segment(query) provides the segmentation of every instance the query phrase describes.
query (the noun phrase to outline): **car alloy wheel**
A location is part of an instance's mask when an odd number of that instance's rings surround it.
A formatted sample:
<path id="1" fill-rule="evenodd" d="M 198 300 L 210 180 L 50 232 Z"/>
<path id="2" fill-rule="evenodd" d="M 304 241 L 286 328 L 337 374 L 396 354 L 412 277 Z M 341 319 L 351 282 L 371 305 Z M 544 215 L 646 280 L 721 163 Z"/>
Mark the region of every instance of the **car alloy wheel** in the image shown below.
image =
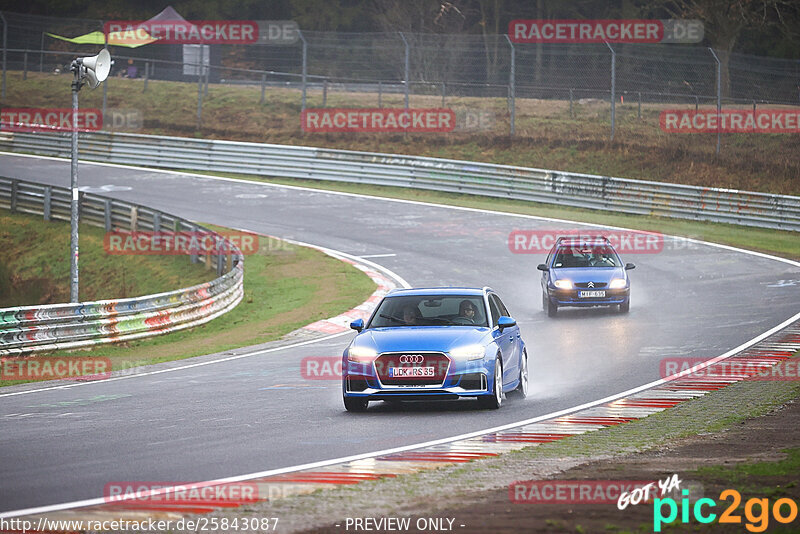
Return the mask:
<path id="1" fill-rule="evenodd" d="M 502 361 L 499 355 L 498 356 L 495 363 L 493 383 L 494 383 L 493 394 L 478 397 L 478 401 L 481 407 L 489 409 L 498 409 L 502 404 L 503 397 L 502 384 Z"/>

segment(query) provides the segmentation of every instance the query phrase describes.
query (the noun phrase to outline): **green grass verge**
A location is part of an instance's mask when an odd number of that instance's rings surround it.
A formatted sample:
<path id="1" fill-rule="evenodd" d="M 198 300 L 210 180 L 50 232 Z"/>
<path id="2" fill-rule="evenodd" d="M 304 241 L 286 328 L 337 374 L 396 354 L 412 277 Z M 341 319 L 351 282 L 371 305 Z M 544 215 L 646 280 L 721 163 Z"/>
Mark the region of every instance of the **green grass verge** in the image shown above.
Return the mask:
<path id="1" fill-rule="evenodd" d="M 0 308 L 8 307 L 68 302 L 70 295 L 70 224 L 62 221 L 44 221 L 41 216 L 15 213 L 4 210 L 0 212 L 0 224 L 4 230 L 0 234 Z M 201 266 L 191 264 L 186 256 L 120 256 L 107 254 L 103 247 L 104 229 L 81 224 L 79 228 L 79 274 L 80 300 L 85 301 L 141 296 L 199 284 L 213 279 L 215 275 Z"/>
<path id="2" fill-rule="evenodd" d="M 438 192 L 396 187 L 286 178 L 270 178 L 228 173 L 185 171 L 213 176 L 220 176 L 252 181 L 299 186 L 323 190 L 347 192 L 381 197 L 434 203 L 480 209 L 490 209 L 494 211 L 560 219 L 657 232 L 739 247 L 792 259 L 800 259 L 800 240 L 797 232 L 741 226 L 730 224 L 684 220 L 653 216 L 632 215 L 515 200 L 488 198 L 475 195 Z M 519 228 L 524 229 L 525 225 L 521 222 Z"/>
<path id="3" fill-rule="evenodd" d="M 157 337 L 113 345 L 102 345 L 75 351 L 58 351 L 45 355 L 50 358 L 81 355 L 80 352 L 91 351 L 91 357 L 109 357 L 114 371 L 128 368 L 203 355 L 273 341 L 294 330 L 317 320 L 334 316 L 363 302 L 375 290 L 375 285 L 362 271 L 313 249 L 294 246 L 274 239 L 262 238 L 258 252 L 245 257 L 244 297 L 241 303 L 231 311 L 203 325 Z M 181 268 L 190 269 L 189 260 L 181 256 Z M 206 280 L 214 277 L 210 272 L 200 269 Z M 13 385 L 21 381 L 0 381 L 0 385 Z M 221 232 L 226 229 L 204 224 Z M 182 286 L 176 282 L 170 289 Z"/>

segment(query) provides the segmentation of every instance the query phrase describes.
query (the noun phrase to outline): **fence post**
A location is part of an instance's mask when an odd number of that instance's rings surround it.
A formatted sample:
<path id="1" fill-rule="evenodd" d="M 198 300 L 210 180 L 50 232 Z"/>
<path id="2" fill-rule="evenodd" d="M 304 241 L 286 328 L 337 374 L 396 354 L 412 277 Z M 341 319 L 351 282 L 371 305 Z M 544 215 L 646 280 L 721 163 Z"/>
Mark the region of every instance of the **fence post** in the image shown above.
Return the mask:
<path id="1" fill-rule="evenodd" d="M 378 80 L 378 107 L 382 109 L 382 81 Z"/>
<path id="2" fill-rule="evenodd" d="M 573 107 L 573 88 L 569 88 L 569 108 L 570 118 L 572 119 L 574 118 Z"/>
<path id="3" fill-rule="evenodd" d="M 638 103 L 637 118 L 640 119 L 641 119 L 641 93 L 639 90 L 638 95 Z"/>
<path id="4" fill-rule="evenodd" d="M 23 80 L 27 80 L 27 74 L 28 58 L 28 54 L 27 50 L 26 50 L 23 55 Z"/>
<path id="5" fill-rule="evenodd" d="M 409 109 L 409 71 L 410 53 L 408 41 L 406 39 L 403 32 L 399 32 L 401 38 L 404 44 L 405 52 L 404 76 L 405 94 L 405 109 Z"/>
<path id="6" fill-rule="evenodd" d="M 197 130 L 200 130 L 202 125 L 202 80 L 203 64 L 204 48 L 202 42 L 199 46 L 199 51 L 198 78 L 198 87 L 197 120 Z"/>
<path id="7" fill-rule="evenodd" d="M 6 93 L 6 81 L 7 59 L 7 33 L 8 31 L 7 22 L 1 10 L 0 12 L 0 19 L 2 19 L 3 29 L 3 40 L 2 45 L 3 49 L 2 54 L 2 99 L 5 103 Z"/>
<path id="8" fill-rule="evenodd" d="M 39 70 L 41 74 L 43 71 L 44 45 L 44 42 L 45 32 L 42 32 L 41 36 L 40 53 L 40 66 L 39 64 L 40 69 Z"/>
<path id="9" fill-rule="evenodd" d="M 328 81 L 326 77 L 324 80 L 323 78 L 323 101 L 322 106 L 323 108 L 327 107 L 327 101 L 328 85 Z"/>
<path id="10" fill-rule="evenodd" d="M 50 221 L 51 217 L 51 200 L 52 190 L 51 186 L 45 186 L 44 189 L 43 214 L 44 221 Z"/>
<path id="11" fill-rule="evenodd" d="M 110 232 L 112 229 L 112 201 L 109 199 L 104 199 L 104 227 L 106 232 Z"/>
<path id="12" fill-rule="evenodd" d="M 446 82 L 443 81 L 442 84 L 442 108 L 445 108 L 446 104 Z"/>
<path id="13" fill-rule="evenodd" d="M 219 253 L 217 256 L 217 275 L 218 277 L 223 275 L 225 270 L 226 262 L 226 257 L 225 253 Z"/>
<path id="14" fill-rule="evenodd" d="M 306 107 L 307 75 L 307 42 L 302 32 L 303 31 L 298 30 L 297 33 L 300 38 L 302 42 L 302 88 L 301 111 L 305 111 Z"/>
<path id="15" fill-rule="evenodd" d="M 615 132 L 615 79 L 616 75 L 615 71 L 616 55 L 615 51 L 608 42 L 605 43 L 610 50 L 612 54 L 611 67 L 611 131 L 610 140 L 613 141 Z"/>
<path id="16" fill-rule="evenodd" d="M 190 263 L 195 264 L 199 262 L 199 259 L 198 254 L 190 254 Z M 194 226 L 189 226 L 189 231 L 192 232 L 194 237 L 197 237 L 198 233 L 198 227 Z"/>
<path id="17" fill-rule="evenodd" d="M 263 73 L 261 79 L 261 93 L 260 104 L 263 104 L 265 99 L 265 89 L 266 77 L 266 73 Z"/>
<path id="18" fill-rule="evenodd" d="M 144 79 L 143 92 L 147 91 L 148 82 L 149 78 L 150 62 L 145 62 L 145 72 Z"/>
<path id="19" fill-rule="evenodd" d="M 508 104 L 510 113 L 510 136 L 515 135 L 515 48 L 507 33 L 505 37 L 511 49 L 509 80 L 509 100 Z"/>
<path id="20" fill-rule="evenodd" d="M 721 62 L 711 47 L 709 47 L 709 50 L 716 62 L 717 66 L 716 78 L 717 92 L 717 133 L 716 154 L 720 155 L 721 141 L 720 121 L 721 115 Z"/>
<path id="21" fill-rule="evenodd" d="M 209 68 L 206 70 L 204 65 L 204 69 L 205 79 L 204 86 L 204 98 L 208 96 L 208 90 L 210 74 L 211 67 L 210 56 L 209 59 Z M 209 51 L 209 57 L 210 55 L 210 49 Z"/>

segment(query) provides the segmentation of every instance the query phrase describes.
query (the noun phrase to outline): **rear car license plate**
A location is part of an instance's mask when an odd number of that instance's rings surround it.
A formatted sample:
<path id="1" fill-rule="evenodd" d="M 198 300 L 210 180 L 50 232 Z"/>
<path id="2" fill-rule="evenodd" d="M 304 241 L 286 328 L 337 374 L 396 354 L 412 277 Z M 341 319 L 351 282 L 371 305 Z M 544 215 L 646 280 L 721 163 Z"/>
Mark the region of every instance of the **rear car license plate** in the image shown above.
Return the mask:
<path id="1" fill-rule="evenodd" d="M 605 291 L 580 291 L 579 294 L 579 298 L 596 298 L 601 297 L 599 298 L 605 297 Z"/>
<path id="2" fill-rule="evenodd" d="M 389 367 L 389 377 L 395 378 L 410 377 L 434 377 L 434 366 L 428 367 Z"/>

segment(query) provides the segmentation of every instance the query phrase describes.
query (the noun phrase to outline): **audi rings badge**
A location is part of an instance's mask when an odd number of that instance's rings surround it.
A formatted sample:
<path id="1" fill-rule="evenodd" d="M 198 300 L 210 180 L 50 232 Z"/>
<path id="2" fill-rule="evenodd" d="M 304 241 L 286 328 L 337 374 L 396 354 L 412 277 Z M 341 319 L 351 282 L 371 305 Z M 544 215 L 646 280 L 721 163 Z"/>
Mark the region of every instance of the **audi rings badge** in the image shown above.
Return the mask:
<path id="1" fill-rule="evenodd" d="M 400 363 L 409 364 L 422 364 L 424 361 L 424 356 L 417 354 L 409 354 L 407 355 L 401 355 L 399 359 Z"/>

